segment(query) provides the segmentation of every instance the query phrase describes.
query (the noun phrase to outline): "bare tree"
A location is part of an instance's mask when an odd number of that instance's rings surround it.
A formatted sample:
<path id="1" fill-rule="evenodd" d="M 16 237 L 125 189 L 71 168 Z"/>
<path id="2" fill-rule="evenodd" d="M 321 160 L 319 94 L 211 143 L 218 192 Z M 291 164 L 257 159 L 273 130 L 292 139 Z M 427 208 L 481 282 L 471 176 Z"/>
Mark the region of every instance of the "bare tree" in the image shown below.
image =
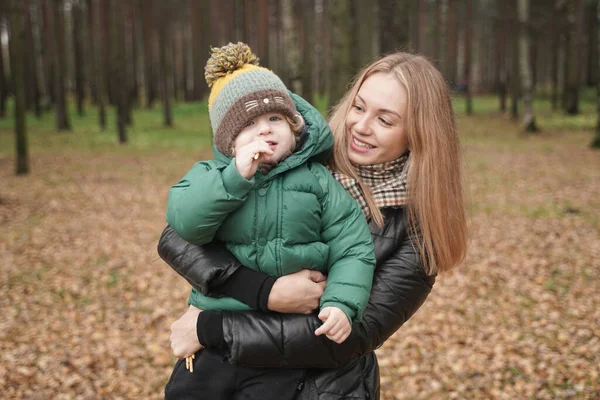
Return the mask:
<path id="1" fill-rule="evenodd" d="M 74 56 L 75 78 L 75 89 L 77 104 L 78 115 L 84 115 L 84 100 L 85 93 L 84 89 L 85 85 L 84 78 L 83 40 L 83 15 L 84 17 L 82 0 L 71 1 L 72 25 L 72 32 Z"/>
<path id="2" fill-rule="evenodd" d="M 472 86 L 471 68 L 472 62 L 472 36 L 474 22 L 472 17 L 473 11 L 473 0 L 464 0 L 465 11 L 464 30 L 465 28 L 464 41 L 465 55 L 463 81 L 466 100 L 466 111 L 467 115 L 472 115 L 473 111 L 471 94 Z"/>
<path id="3" fill-rule="evenodd" d="M 379 0 L 380 28 L 380 38 L 381 52 L 385 53 L 406 48 L 409 42 L 409 19 L 408 6 L 407 2 L 399 2 L 395 0 Z"/>
<path id="4" fill-rule="evenodd" d="M 69 120 L 67 112 L 65 80 L 65 72 L 67 67 L 65 50 L 64 13 L 64 0 L 48 0 L 50 12 L 48 14 L 48 23 L 50 31 L 54 32 L 54 79 L 55 104 L 56 116 L 56 126 L 58 131 L 71 130 L 71 126 Z"/>
<path id="5" fill-rule="evenodd" d="M 331 83 L 329 95 L 329 101 L 330 105 L 337 104 L 345 92 L 352 73 L 350 39 L 352 35 L 350 23 L 350 7 L 349 0 L 332 0 L 330 6 L 330 18 L 332 30 L 331 60 L 333 60 L 330 73 Z"/>
<path id="6" fill-rule="evenodd" d="M 211 2 L 201 1 L 190 1 L 190 13 L 192 42 L 193 74 L 194 93 L 193 100 L 201 100 L 206 94 L 208 89 L 204 77 L 204 66 L 209 56 L 209 51 L 210 45 L 209 41 L 210 35 L 210 25 L 209 21 Z"/>
<path id="7" fill-rule="evenodd" d="M 583 0 L 575 0 L 573 10 L 575 18 L 575 26 L 571 28 L 573 33 L 573 39 L 571 44 L 568 48 L 568 54 L 569 70 L 567 82 L 566 95 L 566 110 L 569 115 L 575 115 L 579 114 L 579 90 L 581 82 L 581 55 L 583 48 L 583 36 L 584 14 L 585 8 Z"/>
<path id="8" fill-rule="evenodd" d="M 155 25 L 154 16 L 156 4 L 153 0 L 147 1 L 139 0 L 143 18 L 142 26 L 144 62 L 145 91 L 146 103 L 147 108 L 152 108 L 153 104 L 156 99 L 157 94 L 156 83 L 158 80 L 157 67 L 155 53 L 155 49 L 156 33 L 154 29 Z M 206 3 L 203 1 L 198 2 L 192 2 L 195 3 Z"/>
<path id="9" fill-rule="evenodd" d="M 507 67 L 507 44 L 509 36 L 509 30 L 510 26 L 509 21 L 509 5 L 507 1 L 501 0 L 496 0 L 496 9 L 497 17 L 495 23 L 495 48 L 496 70 L 496 88 L 498 92 L 499 100 L 499 108 L 501 112 L 505 112 L 507 108 L 506 105 L 508 72 Z"/>
<path id="10" fill-rule="evenodd" d="M 599 49 L 598 42 L 599 41 L 598 36 L 599 27 L 598 16 L 598 8 L 600 8 L 600 2 L 596 0 L 597 1 L 588 1 L 586 13 L 588 31 L 587 35 L 588 39 L 588 59 L 587 57 L 588 64 L 586 82 L 587 86 L 592 86 L 597 85 L 597 81 L 600 80 L 600 68 L 598 68 Z"/>
<path id="11" fill-rule="evenodd" d="M 3 53 L 4 52 L 0 51 L 0 118 L 4 118 L 6 115 L 6 100 L 8 96 L 8 83 L 6 79 L 4 63 L 4 58 Z M 4 23 L 5 19 L 6 11 L 4 4 L 0 4 L 0 32 L 2 32 L 5 25 Z"/>
<path id="12" fill-rule="evenodd" d="M 25 75 L 28 79 L 25 80 L 26 90 L 26 108 L 29 109 L 33 106 L 36 117 L 40 118 L 42 112 L 40 98 L 40 92 L 38 88 L 38 83 L 36 71 L 37 67 L 37 60 L 35 56 L 35 45 L 33 33 L 33 28 L 32 15 L 35 10 L 34 5 L 35 1 L 27 0 L 23 0 L 23 5 L 25 21 L 25 34 L 24 61 Z"/>
<path id="13" fill-rule="evenodd" d="M 164 125 L 170 127 L 173 125 L 170 99 L 171 93 L 169 87 L 170 63 L 168 59 L 167 49 L 167 45 L 171 43 L 171 27 L 169 6 L 161 1 L 157 4 L 160 8 L 162 17 L 159 20 L 159 27 L 160 31 L 159 35 L 160 71 L 161 96 L 162 96 L 163 107 Z"/>
<path id="14" fill-rule="evenodd" d="M 124 16 L 118 4 L 120 0 L 111 0 L 110 6 L 112 26 L 110 38 L 111 44 L 111 75 L 113 78 L 113 84 L 117 117 L 117 130 L 119 143 L 123 144 L 127 142 L 126 126 L 127 124 L 127 104 L 128 86 L 126 66 L 126 59 L 124 41 Z"/>
<path id="15" fill-rule="evenodd" d="M 537 132 L 537 129 L 533 112 L 533 89 L 531 69 L 532 69 L 530 57 L 530 44 L 529 23 L 530 7 L 529 0 L 518 0 L 518 10 L 520 30 L 519 35 L 519 47 L 520 75 L 522 80 L 523 100 L 523 130 L 527 132 Z"/>
<path id="16" fill-rule="evenodd" d="M 10 0 L 10 43 L 11 73 L 13 84 L 15 99 L 15 127 L 16 161 L 16 175 L 27 174 L 29 170 L 28 150 L 26 132 L 25 107 L 25 85 L 24 54 L 23 49 L 25 42 L 25 32 L 22 19 L 23 13 L 23 3 L 19 0 Z"/>
<path id="17" fill-rule="evenodd" d="M 597 115 L 597 119 L 596 132 L 595 137 L 591 144 L 592 148 L 600 148 L 600 79 L 597 79 L 596 84 L 597 93 L 596 95 Z M 600 29 L 597 29 L 596 36 L 596 40 L 597 39 L 595 43 L 597 47 L 597 54 L 600 53 Z M 596 14 L 597 18 L 600 18 L 600 5 L 597 1 L 596 8 Z M 600 70 L 600 57 L 597 57 L 596 60 L 597 64 L 596 65 L 597 70 Z M 599 26 L 599 21 L 596 21 L 596 26 Z"/>
<path id="18" fill-rule="evenodd" d="M 447 7 L 446 24 L 447 32 L 447 45 L 445 66 L 446 68 L 446 78 L 453 89 L 456 87 L 457 71 L 458 47 L 457 11 L 457 0 L 447 0 Z"/>

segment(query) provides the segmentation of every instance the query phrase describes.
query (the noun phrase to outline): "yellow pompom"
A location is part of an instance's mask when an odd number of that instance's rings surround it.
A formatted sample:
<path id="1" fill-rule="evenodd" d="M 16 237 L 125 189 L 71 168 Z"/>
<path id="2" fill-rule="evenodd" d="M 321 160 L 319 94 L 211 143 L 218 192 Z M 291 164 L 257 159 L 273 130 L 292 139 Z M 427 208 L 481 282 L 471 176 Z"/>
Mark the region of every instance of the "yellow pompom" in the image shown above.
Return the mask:
<path id="1" fill-rule="evenodd" d="M 205 67 L 205 78 L 209 88 L 219 79 L 241 68 L 247 64 L 259 65 L 257 56 L 253 54 L 249 46 L 241 42 L 235 44 L 231 43 L 219 48 L 215 48 L 211 47 L 211 56 Z"/>

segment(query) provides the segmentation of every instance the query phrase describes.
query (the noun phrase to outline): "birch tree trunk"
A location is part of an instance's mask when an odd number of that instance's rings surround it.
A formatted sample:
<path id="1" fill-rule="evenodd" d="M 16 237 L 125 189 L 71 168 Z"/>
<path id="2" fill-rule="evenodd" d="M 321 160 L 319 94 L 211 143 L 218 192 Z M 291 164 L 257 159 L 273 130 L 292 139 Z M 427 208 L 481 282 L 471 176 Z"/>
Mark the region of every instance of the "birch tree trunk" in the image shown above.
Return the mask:
<path id="1" fill-rule="evenodd" d="M 523 99 L 523 118 L 522 127 L 525 132 L 537 132 L 537 129 L 533 112 L 533 89 L 531 68 L 529 35 L 529 0 L 518 0 L 519 32 L 519 48 L 520 74 L 522 83 Z"/>

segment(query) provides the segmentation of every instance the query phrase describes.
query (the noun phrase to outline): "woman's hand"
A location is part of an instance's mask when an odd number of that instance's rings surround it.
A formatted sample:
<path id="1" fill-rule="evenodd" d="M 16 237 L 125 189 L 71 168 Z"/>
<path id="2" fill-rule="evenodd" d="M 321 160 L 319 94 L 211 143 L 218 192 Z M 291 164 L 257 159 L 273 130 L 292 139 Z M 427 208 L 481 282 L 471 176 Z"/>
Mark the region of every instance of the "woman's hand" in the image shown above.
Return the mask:
<path id="1" fill-rule="evenodd" d="M 321 273 L 317 271 L 304 269 L 296 273 L 279 277 L 275 282 L 269 295 L 267 306 L 269 310 L 282 313 L 295 313 L 310 314 L 319 307 L 319 301 L 322 295 L 326 285 L 326 277 Z"/>
<path id="2" fill-rule="evenodd" d="M 195 307 L 190 305 L 187 311 L 177 320 L 171 325 L 171 332 L 170 337 L 171 345 L 174 355 L 178 358 L 185 358 L 194 354 L 198 351 L 203 348 L 198 339 L 196 327 L 197 321 L 201 310 Z"/>

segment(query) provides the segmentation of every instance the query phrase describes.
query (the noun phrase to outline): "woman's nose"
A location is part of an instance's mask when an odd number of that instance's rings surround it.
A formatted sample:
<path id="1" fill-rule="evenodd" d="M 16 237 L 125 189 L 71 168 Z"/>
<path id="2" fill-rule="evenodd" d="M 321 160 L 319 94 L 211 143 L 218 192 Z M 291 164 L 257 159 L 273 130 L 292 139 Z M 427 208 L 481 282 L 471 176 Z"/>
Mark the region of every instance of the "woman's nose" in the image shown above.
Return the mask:
<path id="1" fill-rule="evenodd" d="M 368 118 L 366 115 L 362 115 L 357 121 L 355 124 L 354 128 L 357 133 L 364 135 L 370 135 L 371 131 Z"/>

